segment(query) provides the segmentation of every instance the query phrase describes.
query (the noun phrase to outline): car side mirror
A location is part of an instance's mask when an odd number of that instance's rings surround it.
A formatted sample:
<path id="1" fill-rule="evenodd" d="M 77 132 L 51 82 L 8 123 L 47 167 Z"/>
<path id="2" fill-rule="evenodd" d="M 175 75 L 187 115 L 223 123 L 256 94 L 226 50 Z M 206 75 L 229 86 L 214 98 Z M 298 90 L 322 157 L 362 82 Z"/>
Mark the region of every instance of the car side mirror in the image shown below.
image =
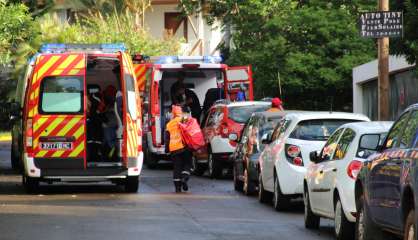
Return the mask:
<path id="1" fill-rule="evenodd" d="M 309 157 L 310 155 L 310 161 L 314 163 L 318 163 L 322 161 L 321 157 L 320 156 L 320 152 L 318 151 L 311 151 Z"/>
<path id="2" fill-rule="evenodd" d="M 9 116 L 12 121 L 21 117 L 21 108 L 19 103 L 17 102 L 12 102 L 8 104 L 9 110 Z"/>

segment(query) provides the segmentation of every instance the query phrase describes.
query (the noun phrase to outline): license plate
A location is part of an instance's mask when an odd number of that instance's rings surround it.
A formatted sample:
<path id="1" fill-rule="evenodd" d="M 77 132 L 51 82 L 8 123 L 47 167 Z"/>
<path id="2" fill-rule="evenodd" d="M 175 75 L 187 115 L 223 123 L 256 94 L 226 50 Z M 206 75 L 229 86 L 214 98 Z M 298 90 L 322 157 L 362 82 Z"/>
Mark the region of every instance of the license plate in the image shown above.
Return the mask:
<path id="1" fill-rule="evenodd" d="M 73 148 L 72 143 L 66 142 L 53 142 L 51 143 L 45 142 L 41 143 L 40 144 L 41 149 L 46 150 L 71 150 Z"/>

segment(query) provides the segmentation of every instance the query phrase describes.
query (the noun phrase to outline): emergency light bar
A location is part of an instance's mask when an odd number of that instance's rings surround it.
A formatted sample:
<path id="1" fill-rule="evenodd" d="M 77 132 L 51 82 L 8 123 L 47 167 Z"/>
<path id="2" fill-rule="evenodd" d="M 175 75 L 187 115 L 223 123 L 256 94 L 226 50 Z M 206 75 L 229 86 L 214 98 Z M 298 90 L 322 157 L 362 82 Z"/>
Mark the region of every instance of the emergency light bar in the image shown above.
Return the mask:
<path id="1" fill-rule="evenodd" d="M 111 44 L 65 44 L 52 43 L 48 44 L 43 44 L 40 49 L 39 53 L 59 53 L 70 52 L 91 51 L 95 51 L 105 53 L 113 53 L 121 51 L 122 52 L 126 51 L 126 49 L 125 45 L 121 43 Z"/>
<path id="2" fill-rule="evenodd" d="M 223 59 L 219 56 L 162 56 L 155 63 L 159 64 L 163 64 L 182 63 L 221 63 Z"/>

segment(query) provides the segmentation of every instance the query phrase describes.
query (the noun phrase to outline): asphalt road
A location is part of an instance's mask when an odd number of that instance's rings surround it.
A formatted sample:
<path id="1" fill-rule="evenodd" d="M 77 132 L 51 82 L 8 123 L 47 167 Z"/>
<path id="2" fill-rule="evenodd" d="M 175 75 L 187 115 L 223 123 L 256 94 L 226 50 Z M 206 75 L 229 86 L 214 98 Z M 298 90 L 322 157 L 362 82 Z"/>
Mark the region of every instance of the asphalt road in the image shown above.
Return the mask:
<path id="1" fill-rule="evenodd" d="M 49 240 L 125 239 L 152 239 L 204 240 L 226 239 L 230 240 L 263 239 L 334 239 L 332 232 L 333 223 L 327 220 L 322 221 L 320 231 L 310 231 L 305 229 L 303 223 L 303 205 L 295 202 L 293 210 L 283 213 L 275 212 L 271 206 L 260 204 L 255 197 L 247 197 L 234 191 L 231 179 L 213 180 L 206 177 L 192 177 L 191 182 L 191 193 L 174 194 L 169 166 L 159 170 L 143 170 L 140 189 L 137 194 L 126 194 L 119 188 L 106 183 L 73 185 L 63 184 L 43 185 L 39 195 L 27 195 L 23 190 L 20 176 L 11 171 L 9 163 L 9 148 L 0 143 L 0 240 L 36 239 Z"/>

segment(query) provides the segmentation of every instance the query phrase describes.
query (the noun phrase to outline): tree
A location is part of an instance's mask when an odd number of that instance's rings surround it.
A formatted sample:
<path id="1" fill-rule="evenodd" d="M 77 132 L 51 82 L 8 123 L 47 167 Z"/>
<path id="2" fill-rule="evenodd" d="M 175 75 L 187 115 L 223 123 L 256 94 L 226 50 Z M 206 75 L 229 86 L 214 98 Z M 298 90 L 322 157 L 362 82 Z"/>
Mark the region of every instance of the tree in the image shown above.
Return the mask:
<path id="1" fill-rule="evenodd" d="M 33 20 L 31 16 L 28 11 L 28 8 L 23 4 L 7 4 L 5 0 L 0 0 L 0 65 L 7 65 L 11 63 L 12 57 L 18 46 L 20 44 L 24 42 L 29 41 L 34 37 L 36 33 L 33 28 Z"/>
<path id="2" fill-rule="evenodd" d="M 352 93 L 351 89 L 352 83 L 351 73 L 353 67 L 375 58 L 375 48 L 373 40 L 360 39 L 356 24 L 359 11 L 375 9 L 376 2 L 362 0 L 339 0 L 335 1 L 315 0 L 306 1 L 300 0 L 252 0 L 248 1 L 228 0 L 221 1 L 213 0 L 204 1 L 182 0 L 183 4 L 186 11 L 202 11 L 206 16 L 209 23 L 217 19 L 222 21 L 225 27 L 231 28 L 234 48 L 226 49 L 229 64 L 252 64 L 255 75 L 255 89 L 258 97 L 279 95 L 278 77 L 281 81 L 285 102 L 287 108 L 319 109 L 329 109 L 332 104 L 334 109 L 345 109 L 351 106 Z"/>
<path id="3" fill-rule="evenodd" d="M 402 0 L 398 1 L 394 1 L 391 6 L 391 10 L 399 10 L 404 12 L 404 34 L 403 38 L 395 39 L 391 39 L 391 53 L 405 56 L 408 62 L 412 64 L 417 63 L 418 53 L 418 1 L 414 0 Z"/>

